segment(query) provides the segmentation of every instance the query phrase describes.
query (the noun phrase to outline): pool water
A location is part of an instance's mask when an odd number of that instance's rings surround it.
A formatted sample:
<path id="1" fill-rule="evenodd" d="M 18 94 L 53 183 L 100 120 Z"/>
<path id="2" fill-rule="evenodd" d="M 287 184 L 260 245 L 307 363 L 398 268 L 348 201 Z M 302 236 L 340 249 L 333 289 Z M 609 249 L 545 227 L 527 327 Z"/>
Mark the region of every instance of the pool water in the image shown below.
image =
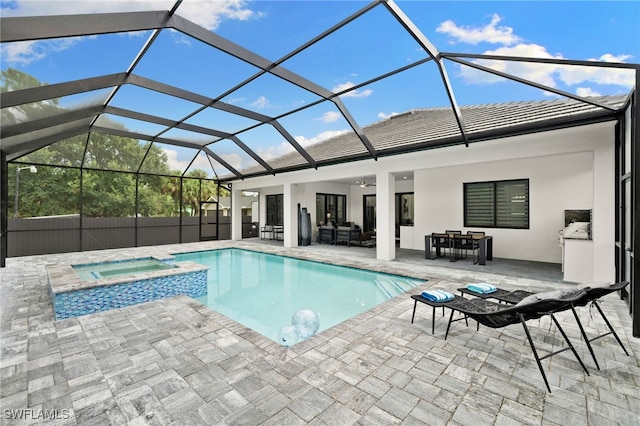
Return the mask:
<path id="1" fill-rule="evenodd" d="M 282 327 L 290 325 L 293 314 L 300 309 L 312 309 L 319 318 L 320 332 L 407 291 L 425 280 L 386 274 L 239 249 L 222 249 L 174 255 L 177 261 L 191 261 L 208 266 L 208 295 L 196 299 L 209 307 L 275 341 Z"/>
<path id="2" fill-rule="evenodd" d="M 74 270 L 82 280 L 87 281 L 102 279 L 135 274 L 139 273 L 150 272 L 175 268 L 175 266 L 154 258 L 141 258 L 137 259 L 125 260 L 79 265 L 71 265 Z"/>

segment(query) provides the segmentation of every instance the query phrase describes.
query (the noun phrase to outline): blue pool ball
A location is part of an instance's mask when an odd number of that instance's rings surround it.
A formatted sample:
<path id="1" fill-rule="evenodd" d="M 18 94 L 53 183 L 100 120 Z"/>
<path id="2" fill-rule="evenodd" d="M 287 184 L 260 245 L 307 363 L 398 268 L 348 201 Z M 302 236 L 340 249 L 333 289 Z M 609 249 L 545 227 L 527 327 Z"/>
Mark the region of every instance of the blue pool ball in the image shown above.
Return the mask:
<path id="1" fill-rule="evenodd" d="M 302 309 L 295 312 L 292 318 L 292 323 L 300 339 L 305 339 L 317 333 L 319 326 L 319 319 L 317 315 L 313 310 L 309 309 Z"/>
<path id="2" fill-rule="evenodd" d="M 278 341 L 282 346 L 288 347 L 293 345 L 298 342 L 299 338 L 296 328 L 292 325 L 286 325 L 281 328 L 278 337 Z"/>

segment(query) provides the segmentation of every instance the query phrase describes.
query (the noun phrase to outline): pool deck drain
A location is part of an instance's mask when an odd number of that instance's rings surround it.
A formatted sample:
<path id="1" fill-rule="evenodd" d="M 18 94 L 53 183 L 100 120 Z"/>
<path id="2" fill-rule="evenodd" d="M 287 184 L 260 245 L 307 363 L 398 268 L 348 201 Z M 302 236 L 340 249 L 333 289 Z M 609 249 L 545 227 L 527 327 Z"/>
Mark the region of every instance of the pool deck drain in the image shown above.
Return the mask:
<path id="1" fill-rule="evenodd" d="M 458 326 L 443 340 L 447 317 L 437 316 L 435 336 L 430 334 L 431 313 L 418 311 L 414 325 L 410 321 L 413 304 L 409 296 L 399 296 L 307 340 L 287 349 L 184 296 L 180 296 L 56 322 L 47 292 L 46 265 L 62 261 L 100 261 L 116 253 L 139 256 L 162 250 L 170 252 L 237 246 L 328 261 L 370 265 L 394 274 L 409 270 L 431 279 L 411 292 L 433 287 L 452 290 L 472 280 L 490 281 L 507 288 L 550 289 L 559 284 L 521 278 L 441 269 L 396 261 L 384 262 L 360 256 L 358 250 L 334 252 L 261 246 L 247 242 L 220 242 L 11 258 L 1 272 L 0 301 L 2 310 L 0 367 L 2 424 L 32 424 L 40 421 L 27 418 L 42 412 L 59 416 L 55 424 L 301 424 L 440 424 L 463 425 L 525 424 L 635 424 L 640 413 L 640 390 L 639 340 L 630 337 L 631 324 L 627 306 L 613 294 L 601 304 L 632 356 L 626 357 L 614 339 L 604 338 L 593 342 L 602 370 L 594 369 L 571 314 L 557 316 L 592 374 L 587 377 L 569 356 L 543 361 L 554 393 L 546 393 L 522 329 L 514 326 L 499 330 Z M 578 312 L 588 330 L 602 330 L 600 321 L 583 309 Z M 534 338 L 548 335 L 549 325 L 544 320 L 531 325 Z M 552 327 L 549 342 L 556 341 Z M 20 414 L 25 420 L 13 420 Z"/>

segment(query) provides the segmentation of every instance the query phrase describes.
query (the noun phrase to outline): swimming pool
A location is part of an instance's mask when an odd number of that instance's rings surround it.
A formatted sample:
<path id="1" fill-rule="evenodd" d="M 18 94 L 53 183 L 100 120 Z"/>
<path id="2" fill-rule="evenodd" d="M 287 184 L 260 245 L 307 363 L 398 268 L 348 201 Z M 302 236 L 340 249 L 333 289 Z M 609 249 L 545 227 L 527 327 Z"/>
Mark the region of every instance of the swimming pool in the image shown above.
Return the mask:
<path id="1" fill-rule="evenodd" d="M 209 267 L 207 296 L 196 298 L 200 302 L 263 335 L 278 342 L 278 334 L 283 327 L 291 324 L 293 314 L 301 309 L 312 309 L 320 319 L 320 332 L 371 308 L 424 282 L 424 280 L 304 260 L 239 249 L 222 249 L 213 251 L 194 252 L 174 255 L 177 261 L 192 261 Z"/>

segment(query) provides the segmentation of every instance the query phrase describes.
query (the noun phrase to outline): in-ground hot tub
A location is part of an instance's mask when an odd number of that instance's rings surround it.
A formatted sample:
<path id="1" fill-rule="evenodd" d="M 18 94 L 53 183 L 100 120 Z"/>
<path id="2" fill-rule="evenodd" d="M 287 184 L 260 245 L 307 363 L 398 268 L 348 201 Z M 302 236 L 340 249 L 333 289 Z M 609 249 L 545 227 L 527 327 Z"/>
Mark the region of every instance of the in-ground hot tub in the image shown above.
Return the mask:
<path id="1" fill-rule="evenodd" d="M 79 265 L 72 265 L 73 269 L 80 278 L 85 281 L 91 281 L 99 279 L 116 277 L 156 271 L 171 269 L 177 267 L 176 265 L 151 257 L 146 258 L 130 259 L 119 261 L 115 261 L 95 263 Z"/>
<path id="2" fill-rule="evenodd" d="M 149 257 L 147 258 L 127 259 L 78 265 L 64 264 L 48 266 L 47 271 L 56 320 L 64 319 L 132 305 L 162 298 L 178 295 L 187 295 L 194 298 L 207 295 L 207 267 L 190 261 L 173 263 L 173 258 L 163 259 Z"/>

